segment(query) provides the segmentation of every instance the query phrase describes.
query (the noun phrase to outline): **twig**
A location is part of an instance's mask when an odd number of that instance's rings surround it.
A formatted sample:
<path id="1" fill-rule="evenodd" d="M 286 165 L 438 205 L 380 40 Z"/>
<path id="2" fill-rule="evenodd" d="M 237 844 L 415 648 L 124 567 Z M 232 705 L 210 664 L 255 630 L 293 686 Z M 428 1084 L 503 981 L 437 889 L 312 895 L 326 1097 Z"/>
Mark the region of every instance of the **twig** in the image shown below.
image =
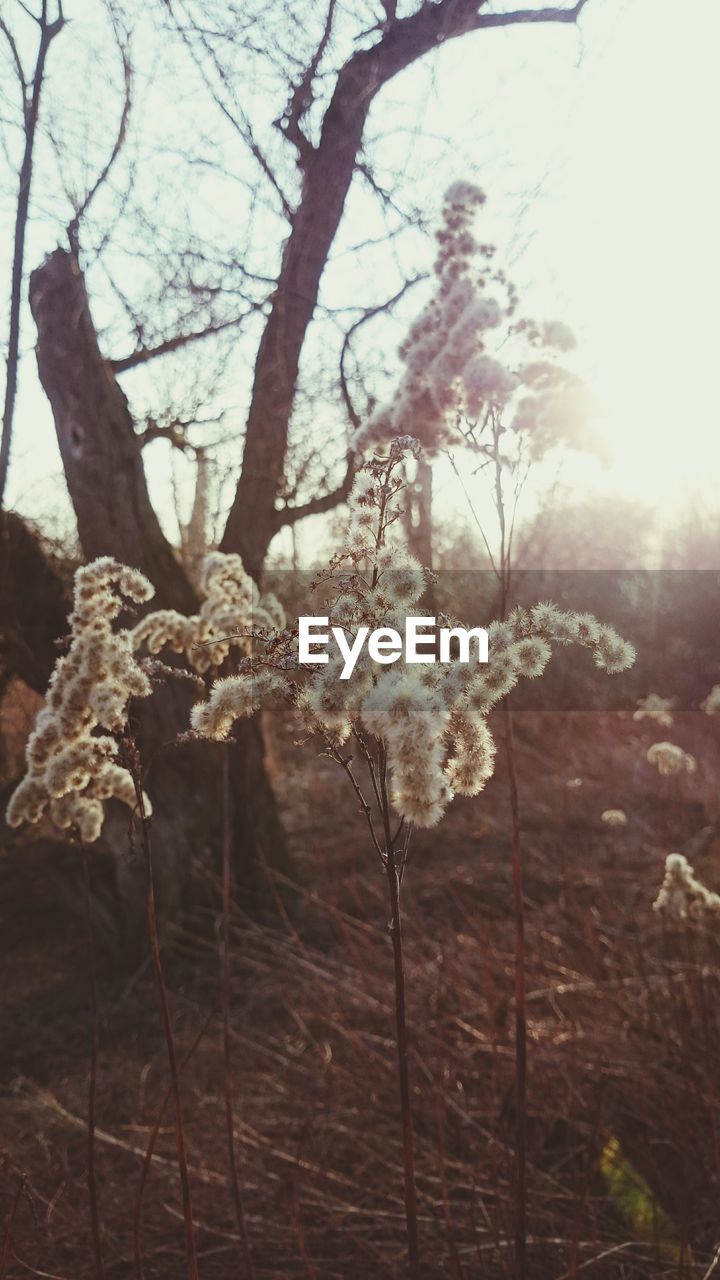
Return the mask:
<path id="1" fill-rule="evenodd" d="M 168 1102 L 172 1094 L 172 1085 L 166 1091 L 158 1110 L 156 1118 L 144 1156 L 133 1215 L 133 1253 L 137 1280 L 145 1280 L 142 1261 L 142 1204 L 145 1187 L 150 1168 L 154 1160 L 166 1163 L 161 1157 L 154 1156 L 154 1149 Z M 206 1018 L 188 1052 L 180 1065 L 181 1073 L 194 1054 L 213 1016 L 212 1010 Z M 142 1154 L 138 1149 L 127 1147 L 134 1154 Z M 223 1182 L 219 1177 L 216 1181 Z"/>
<path id="2" fill-rule="evenodd" d="M 60 3 L 56 19 L 48 21 L 47 6 L 43 4 L 42 15 L 37 19 L 40 32 L 30 94 L 19 58 L 17 45 L 4 22 L 2 28 L 12 51 L 23 99 L 24 148 L 19 175 L 11 276 L 9 331 L 6 367 L 6 378 L 0 446 L 0 508 L 3 502 L 8 473 L 20 358 L 20 334 L 22 303 L 22 288 L 31 185 L 33 173 L 34 151 L 47 54 L 52 41 L 65 24 Z"/>
<path id="3" fill-rule="evenodd" d="M 4 1237 L 2 1256 L 0 1260 L 0 1280 L 5 1280 L 11 1256 L 12 1244 L 12 1236 L 15 1219 L 26 1180 L 24 1176 L 19 1178 L 18 1183 L 9 1214 Z"/>
<path id="4" fill-rule="evenodd" d="M 188 1268 L 188 1280 L 199 1280 L 184 1128 L 175 1045 L 166 986 L 163 972 L 155 902 L 149 823 L 145 808 L 144 797 L 139 772 L 139 758 L 136 745 L 130 741 L 128 752 L 140 820 L 142 843 L 146 877 L 146 899 L 151 948 L 161 1009 L 174 1104 L 177 1154 L 183 1204 Z"/>
<path id="5" fill-rule="evenodd" d="M 104 1280 L 105 1273 L 102 1256 L 101 1234 L 98 1204 L 95 1159 L 96 1098 L 97 1094 L 97 1074 L 100 1030 L 95 965 L 95 952 L 92 910 L 92 894 L 91 875 L 87 848 L 83 845 L 81 849 L 85 890 L 87 935 L 87 953 L 91 998 L 92 1019 L 90 1076 L 88 1094 L 87 1151 L 87 1177 L 95 1268 L 97 1280 Z"/>
<path id="6" fill-rule="evenodd" d="M 250 1248 L 237 1168 L 234 1133 L 234 1109 L 230 1030 L 230 944 L 231 874 L 230 858 L 231 824 L 228 748 L 222 748 L 223 831 L 222 852 L 222 1009 L 223 1035 L 224 1087 L 229 1176 L 243 1259 L 248 1280 L 255 1280 L 256 1274 Z"/>
<path id="7" fill-rule="evenodd" d="M 38 1102 L 50 1110 L 67 1124 L 76 1129 L 85 1130 L 87 1126 L 86 1120 L 68 1111 L 50 1091 L 37 1086 L 31 1081 L 25 1081 L 31 1088 Z M 144 1160 L 147 1155 L 146 1150 L 96 1126 L 96 1140 Z M 228 1186 L 224 1176 L 212 1170 L 201 1167 L 188 1166 L 195 1178 L 206 1185 L 220 1187 Z M 175 1168 L 175 1162 L 163 1156 L 152 1154 L 152 1163 L 167 1169 Z"/>
<path id="8" fill-rule="evenodd" d="M 390 934 L 393 948 L 395 991 L 395 1012 L 403 1144 L 405 1201 L 409 1272 L 411 1280 L 419 1280 L 420 1270 L 417 1218 L 417 1203 L 414 1161 L 414 1142 L 409 1077 L 404 965 L 403 960 L 400 897 L 400 878 L 395 859 L 390 822 L 389 801 L 387 792 L 385 748 L 381 747 L 380 787 L 383 800 L 383 818 L 386 844 L 385 861 L 391 911 Z"/>

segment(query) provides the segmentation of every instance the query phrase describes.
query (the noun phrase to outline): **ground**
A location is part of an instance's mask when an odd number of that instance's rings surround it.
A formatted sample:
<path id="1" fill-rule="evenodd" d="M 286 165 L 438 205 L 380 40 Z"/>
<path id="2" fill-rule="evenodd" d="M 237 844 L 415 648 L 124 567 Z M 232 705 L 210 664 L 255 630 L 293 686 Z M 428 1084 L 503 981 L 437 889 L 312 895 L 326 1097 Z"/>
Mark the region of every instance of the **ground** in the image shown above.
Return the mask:
<path id="1" fill-rule="evenodd" d="M 670 733 L 618 713 L 521 713 L 516 716 L 526 903 L 529 1058 L 528 1157 L 529 1276 L 533 1279 L 702 1276 L 720 1237 L 719 947 L 705 934 L 665 929 L 652 909 L 667 852 L 682 848 L 710 887 L 720 887 L 716 808 L 720 745 L 717 724 L 698 713 L 681 715 Z M 345 778 L 271 726 L 271 761 L 295 853 L 297 888 L 275 881 L 278 916 L 260 926 L 234 911 L 232 959 L 232 1047 L 236 1137 L 243 1200 L 257 1276 L 349 1280 L 404 1276 L 404 1217 L 385 885 Z M 507 787 L 503 756 L 484 795 L 453 804 L 441 826 L 416 836 L 403 887 L 423 1277 L 512 1277 L 513 1159 L 515 1136 L 513 967 L 514 937 Z M 8 847 L 0 856 L 2 1033 L 0 1280 L 37 1276 L 82 1280 L 96 1276 L 87 1209 L 85 1124 L 90 1053 L 90 1005 L 81 870 L 75 853 L 47 841 Z M 96 918 L 101 1029 L 97 1116 L 97 1174 L 106 1276 L 174 1280 L 187 1274 L 178 1179 L 164 1044 L 152 971 L 147 962 L 130 973 L 103 949 L 102 908 Z M 217 925 L 203 910 L 166 938 L 165 954 L 179 1055 L 202 1280 L 244 1276 L 228 1179 Z M 679 788 L 656 775 L 644 758 L 649 742 L 668 736 L 698 756 L 699 770 Z M 150 1133 L 163 1114 L 142 1201 L 142 1226 L 135 1228 L 139 1180 Z M 599 819 L 608 807 L 626 810 L 628 825 L 612 829 Z M 92 872 L 100 888 L 107 870 L 98 861 Z"/>

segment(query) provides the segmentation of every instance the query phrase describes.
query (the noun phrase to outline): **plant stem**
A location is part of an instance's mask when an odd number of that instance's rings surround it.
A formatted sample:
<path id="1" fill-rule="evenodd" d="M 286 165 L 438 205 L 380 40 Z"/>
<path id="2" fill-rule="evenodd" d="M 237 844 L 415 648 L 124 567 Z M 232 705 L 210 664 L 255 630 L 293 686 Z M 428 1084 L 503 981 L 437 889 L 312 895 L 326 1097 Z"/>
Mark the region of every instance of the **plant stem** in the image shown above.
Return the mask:
<path id="1" fill-rule="evenodd" d="M 22 1194 L 27 1180 L 24 1175 L 19 1178 L 18 1183 L 11 1207 L 5 1231 L 2 1252 L 0 1259 L 0 1280 L 5 1280 L 11 1258 L 12 1248 L 13 1229 Z"/>
<path id="2" fill-rule="evenodd" d="M 523 867 L 520 834 L 519 799 L 512 716 L 507 695 L 503 700 L 505 738 L 511 817 L 512 870 L 515 932 L 515 1066 L 516 1100 L 514 1240 L 515 1250 L 515 1280 L 526 1280 L 527 1252 L 527 1173 L 526 1139 L 527 1119 L 527 1036 Z M 516 483 L 515 500 L 509 528 L 506 517 L 502 465 L 499 445 L 500 425 L 497 415 L 492 414 L 493 452 L 495 476 L 495 497 L 500 533 L 499 568 L 498 576 L 500 588 L 501 619 L 507 618 L 512 568 L 511 549 L 519 489 Z"/>
<path id="3" fill-rule="evenodd" d="M 146 900 L 151 949 L 160 1003 L 163 1026 L 167 1049 L 169 1069 L 175 1113 L 176 1142 L 182 1197 L 188 1269 L 188 1280 L 199 1280 L 185 1137 L 179 1083 L 177 1060 L 166 986 L 163 972 L 156 911 L 149 826 L 137 764 L 132 771 L 140 819 L 146 879 Z"/>
<path id="4" fill-rule="evenodd" d="M 396 1035 L 403 1138 L 405 1209 L 407 1233 L 409 1274 L 412 1280 L 419 1280 L 420 1272 L 414 1156 L 414 1143 L 409 1076 L 405 989 L 400 900 L 400 881 L 390 823 L 390 813 L 386 779 L 386 760 L 383 748 L 379 772 L 385 839 L 385 865 L 389 892 L 391 915 L 389 930 L 393 947 Z"/>
<path id="5" fill-rule="evenodd" d="M 30 85 L 25 83 L 20 63 L 17 68 L 23 99 L 23 123 L 24 145 L 19 177 L 15 221 L 10 297 L 10 306 L 5 388 L 0 443 L 0 507 L 3 503 L 8 473 L 20 358 L 20 333 L 23 293 L 23 273 L 35 144 L 45 72 L 45 65 L 51 42 L 64 26 L 61 7 L 55 20 L 48 20 L 47 5 L 43 5 L 39 21 L 40 33 L 35 65 Z"/>
<path id="6" fill-rule="evenodd" d="M 100 1223 L 98 1205 L 95 1158 L 95 1144 L 97 1076 L 100 1030 L 95 964 L 95 953 L 92 908 L 92 896 L 91 875 L 87 850 L 83 845 L 82 852 L 86 909 L 88 970 L 90 983 L 92 1019 L 91 1044 L 91 1059 L 88 1098 L 87 1153 L 87 1178 L 95 1268 L 97 1280 L 104 1280 L 105 1274 L 102 1256 Z"/>
<path id="7" fill-rule="evenodd" d="M 526 1215 L 526 1131 L 527 1109 L 527 1030 L 526 1015 L 524 902 L 522 853 L 520 837 L 518 789 L 511 710 L 505 698 L 503 706 L 511 815 L 512 865 L 515 929 L 515 1033 L 516 1081 L 515 1199 L 515 1280 L 525 1280 L 527 1228 Z"/>
<path id="8" fill-rule="evenodd" d="M 167 1105 L 172 1095 L 172 1085 L 166 1091 L 157 1112 L 156 1119 L 151 1132 L 143 1161 L 133 1215 L 133 1255 L 137 1280 L 144 1280 L 144 1274 L 142 1258 L 142 1203 L 146 1184 L 153 1158 L 155 1147 Z M 188 1052 L 179 1066 L 180 1073 L 190 1060 L 201 1041 L 214 1015 L 214 1010 L 211 1009 Z"/>
<path id="9" fill-rule="evenodd" d="M 231 840 L 229 766 L 227 749 L 222 748 L 223 813 L 222 874 L 222 994 L 223 1048 L 225 1108 L 230 1184 L 247 1280 L 255 1280 L 255 1270 L 250 1247 L 238 1175 L 235 1151 L 233 1089 L 230 1034 L 230 932 L 231 886 L 230 846 Z"/>
<path id="10" fill-rule="evenodd" d="M 414 1143 L 410 1096 L 405 997 L 405 985 L 402 943 L 399 878 L 392 846 L 387 854 L 387 873 L 391 910 L 390 936 L 392 941 L 394 964 L 396 1030 L 403 1139 L 405 1204 L 408 1244 L 409 1273 L 413 1280 L 420 1276 L 414 1160 Z"/>

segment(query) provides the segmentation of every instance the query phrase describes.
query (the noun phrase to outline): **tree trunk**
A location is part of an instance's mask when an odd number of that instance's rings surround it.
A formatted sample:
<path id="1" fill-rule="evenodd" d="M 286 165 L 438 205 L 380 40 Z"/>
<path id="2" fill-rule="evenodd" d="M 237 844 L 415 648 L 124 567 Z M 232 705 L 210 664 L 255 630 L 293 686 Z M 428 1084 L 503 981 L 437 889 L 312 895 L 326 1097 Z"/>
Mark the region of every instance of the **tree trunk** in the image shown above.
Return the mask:
<path id="1" fill-rule="evenodd" d="M 99 349 L 82 275 L 75 256 L 58 248 L 30 278 L 30 302 L 38 333 L 37 356 L 41 382 L 50 402 L 83 551 L 88 560 L 106 554 L 142 570 L 157 589 L 151 606 L 194 613 L 198 603 L 195 591 L 164 534 L 149 499 L 140 448 L 126 398 Z M 171 746 L 178 732 L 186 729 L 193 695 L 184 681 L 171 682 L 135 708 L 135 728 L 148 778 L 147 786 L 154 808 L 153 830 L 160 902 L 165 916 L 198 901 L 198 884 L 207 882 L 207 866 L 219 868 L 221 795 L 220 776 L 214 749 L 202 743 Z M 245 908 L 256 911 L 268 898 L 266 867 L 288 871 L 287 845 L 266 768 L 261 726 L 254 721 L 237 726 L 237 745 L 229 747 L 231 783 L 235 805 L 233 844 L 234 881 Z M 108 824 L 108 834 L 118 854 L 119 879 L 129 890 L 134 880 L 133 859 L 127 860 L 127 814 L 118 812 Z"/>
<path id="2" fill-rule="evenodd" d="M 71 597 L 69 575 L 63 576 L 44 550 L 40 538 L 17 514 L 0 510 L 0 698 L 11 677 L 16 676 L 38 693 L 43 694 L 58 655 L 55 641 L 66 632 Z"/>
<path id="3" fill-rule="evenodd" d="M 37 356 L 40 379 L 51 405 L 67 483 L 77 519 L 80 542 L 87 559 L 108 555 L 143 571 L 156 588 L 159 605 L 186 613 L 195 611 L 198 598 L 164 534 L 149 499 L 140 448 L 126 397 L 107 362 L 103 359 L 90 312 L 84 280 L 75 256 L 59 248 L 30 277 L 30 302 L 38 333 Z"/>

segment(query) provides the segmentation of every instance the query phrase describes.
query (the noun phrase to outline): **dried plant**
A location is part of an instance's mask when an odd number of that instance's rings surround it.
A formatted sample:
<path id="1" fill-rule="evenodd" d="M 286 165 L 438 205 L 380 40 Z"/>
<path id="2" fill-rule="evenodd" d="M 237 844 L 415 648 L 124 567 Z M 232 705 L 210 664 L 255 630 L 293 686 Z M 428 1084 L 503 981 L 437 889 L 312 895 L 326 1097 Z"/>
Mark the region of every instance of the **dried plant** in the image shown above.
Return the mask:
<path id="1" fill-rule="evenodd" d="M 664 879 L 657 897 L 653 905 L 656 912 L 669 921 L 688 921 L 700 924 L 716 924 L 720 916 L 720 896 L 709 890 L 696 877 L 692 868 L 684 855 L 673 853 L 666 858 Z"/>
<path id="2" fill-rule="evenodd" d="M 216 681 L 207 700 L 196 705 L 191 718 L 196 733 L 224 741 L 235 721 L 263 707 L 287 700 L 294 708 L 306 733 L 322 739 L 325 753 L 343 769 L 364 814 L 372 846 L 387 877 L 394 956 L 396 1026 L 405 1172 L 405 1198 L 410 1272 L 415 1277 L 420 1269 L 410 1094 L 400 896 L 413 828 L 436 826 L 454 795 L 478 795 L 493 772 L 495 748 L 487 721 L 490 711 L 522 677 L 535 678 L 545 669 L 554 645 L 580 644 L 592 651 L 596 665 L 610 673 L 624 670 L 634 661 L 633 647 L 590 615 L 565 613 L 546 602 L 529 610 L 519 609 L 488 628 L 490 657 L 487 669 L 479 671 L 475 663 L 429 661 L 420 668 L 380 668 L 367 652 L 359 654 L 349 679 L 342 679 L 345 658 L 331 658 L 313 670 L 299 669 L 299 631 L 287 627 L 278 632 L 256 631 L 257 651 L 241 661 L 239 674 Z M 424 594 L 426 575 L 399 540 L 404 456 L 417 451 L 417 441 L 399 436 L 385 455 L 372 458 L 359 470 L 352 493 L 346 544 L 315 582 L 331 624 L 355 641 L 364 627 L 396 638 Z"/>
<path id="3" fill-rule="evenodd" d="M 654 743 L 648 748 L 647 755 L 648 762 L 655 767 L 661 775 L 669 777 L 679 775 L 684 773 L 691 774 L 697 770 L 697 763 L 694 757 L 675 744 L 664 741 Z"/>

